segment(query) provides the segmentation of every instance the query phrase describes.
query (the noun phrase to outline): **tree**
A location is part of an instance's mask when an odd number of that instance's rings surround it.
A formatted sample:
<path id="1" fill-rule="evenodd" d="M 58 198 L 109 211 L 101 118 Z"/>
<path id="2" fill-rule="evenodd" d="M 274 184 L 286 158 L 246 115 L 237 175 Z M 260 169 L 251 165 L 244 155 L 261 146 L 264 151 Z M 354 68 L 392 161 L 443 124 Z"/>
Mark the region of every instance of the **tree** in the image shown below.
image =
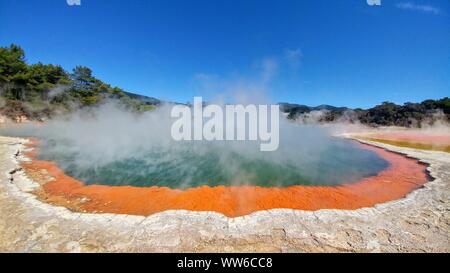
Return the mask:
<path id="1" fill-rule="evenodd" d="M 25 57 L 23 49 L 16 45 L 13 44 L 8 47 L 0 47 L 0 82 L 7 82 L 14 78 L 18 74 L 22 73 L 26 73 L 27 69 L 27 66 L 25 62 Z"/>
<path id="2" fill-rule="evenodd" d="M 25 57 L 23 49 L 16 45 L 13 44 L 8 47 L 4 47 L 0 48 L 0 86 L 4 93 L 5 97 L 13 99 L 23 99 L 24 95 L 23 96 L 24 89 L 27 79 L 27 71 L 28 67 L 25 61 Z"/>
<path id="3" fill-rule="evenodd" d="M 71 78 L 73 82 L 72 90 L 75 96 L 79 98 L 80 102 L 85 105 L 91 105 L 97 103 L 99 100 L 98 94 L 99 92 L 99 81 L 92 75 L 92 71 L 90 68 L 83 66 L 78 66 L 73 69 L 73 73 L 71 74 Z"/>
<path id="4" fill-rule="evenodd" d="M 71 74 L 71 78 L 73 81 L 73 86 L 74 90 L 79 91 L 92 91 L 94 88 L 96 81 L 96 80 L 92 75 L 92 71 L 90 68 L 83 66 L 78 66 L 73 69 L 73 73 Z"/>
<path id="5" fill-rule="evenodd" d="M 49 64 L 45 65 L 41 63 L 30 65 L 29 70 L 29 78 L 27 88 L 28 90 L 33 91 L 44 100 L 49 100 L 49 93 L 51 90 L 59 85 L 69 85 L 71 82 L 68 74 L 64 70 L 61 66 L 57 66 Z"/>

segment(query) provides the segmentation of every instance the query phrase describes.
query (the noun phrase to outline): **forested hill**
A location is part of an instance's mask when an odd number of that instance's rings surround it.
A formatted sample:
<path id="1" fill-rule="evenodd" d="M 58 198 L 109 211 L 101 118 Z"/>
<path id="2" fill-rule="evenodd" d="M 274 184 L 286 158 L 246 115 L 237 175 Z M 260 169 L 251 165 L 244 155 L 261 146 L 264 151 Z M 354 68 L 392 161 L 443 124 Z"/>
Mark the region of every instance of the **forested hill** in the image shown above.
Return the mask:
<path id="1" fill-rule="evenodd" d="M 60 113 L 69 112 L 77 108 L 96 105 L 107 99 L 116 100 L 132 111 L 144 111 L 152 109 L 161 102 L 157 99 L 127 92 L 118 87 L 114 87 L 94 77 L 91 69 L 83 66 L 77 66 L 70 72 L 65 71 L 61 66 L 57 65 L 39 63 L 30 65 L 26 62 L 24 50 L 15 44 L 8 47 L 0 47 L 0 115 L 13 119 L 24 117 L 30 120 L 44 120 Z"/>
<path id="2" fill-rule="evenodd" d="M 327 105 L 323 105 L 315 107 L 310 107 L 305 105 L 301 105 L 284 103 L 280 103 L 281 110 L 287 114 L 288 118 L 293 120 L 300 119 L 306 121 L 323 123 L 344 122 L 356 123 L 357 122 L 371 126 L 391 126 L 414 127 L 421 127 L 425 125 L 432 125 L 437 122 L 441 122 L 448 123 L 450 119 L 450 99 L 446 97 L 439 100 L 426 100 L 420 103 L 406 103 L 402 105 L 398 105 L 391 102 L 386 102 L 369 109 L 351 109 L 344 107 L 336 107 Z"/>

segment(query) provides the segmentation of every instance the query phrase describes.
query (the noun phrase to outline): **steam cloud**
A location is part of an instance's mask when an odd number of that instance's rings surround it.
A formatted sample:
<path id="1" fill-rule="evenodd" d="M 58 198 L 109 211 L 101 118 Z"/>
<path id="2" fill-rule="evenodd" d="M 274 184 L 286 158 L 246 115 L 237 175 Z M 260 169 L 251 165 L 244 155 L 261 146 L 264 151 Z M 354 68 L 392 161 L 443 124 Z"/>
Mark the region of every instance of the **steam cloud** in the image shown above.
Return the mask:
<path id="1" fill-rule="evenodd" d="M 364 153 L 357 149 L 349 149 L 349 142 L 333 138 L 334 134 L 361 130 L 362 126 L 358 124 L 349 125 L 348 120 L 352 118 L 352 112 L 346 113 L 338 123 L 332 125 L 322 126 L 316 124 L 323 112 L 314 111 L 300 118 L 299 122 L 292 122 L 283 117 L 280 118 L 280 145 L 276 152 L 261 152 L 259 148 L 260 141 L 174 141 L 171 136 L 171 127 L 174 121 L 170 114 L 172 105 L 163 105 L 152 111 L 141 113 L 132 113 L 116 102 L 112 100 L 91 108 L 84 108 L 69 114 L 62 114 L 42 124 L 33 124 L 9 125 L 0 129 L 0 134 L 40 138 L 44 153 L 66 159 L 58 162 L 63 169 L 70 169 L 75 177 L 89 177 L 91 172 L 100 172 L 106 168 L 110 173 L 111 179 L 124 179 L 136 177 L 143 180 L 149 173 L 156 174 L 160 180 L 178 180 L 179 187 L 187 187 L 202 181 L 197 181 L 200 174 L 204 174 L 208 169 L 219 170 L 236 184 L 244 183 L 255 178 L 259 173 L 246 167 L 248 162 L 264 162 L 281 170 L 289 170 L 301 176 L 306 175 L 313 179 L 327 178 L 329 183 L 336 183 L 344 179 L 348 181 L 372 174 L 368 169 L 357 169 L 366 161 L 374 162 L 374 155 L 368 152 Z M 213 96 L 214 103 L 225 106 L 225 102 L 245 104 L 270 104 L 269 91 L 270 79 L 276 75 L 279 64 L 276 59 L 264 59 L 261 63 L 259 72 L 255 78 L 223 79 L 205 74 L 199 74 L 197 78 L 202 81 L 201 92 L 208 94 L 222 94 Z M 115 174 L 117 162 L 120 162 L 123 173 Z M 59 87 L 50 95 L 57 95 L 64 91 L 64 87 Z M 145 168 L 132 169 L 133 162 L 137 162 Z M 349 170 L 343 169 L 343 163 L 353 167 Z M 170 166 L 171 170 L 162 172 L 163 166 Z M 300 51 L 294 51 L 294 57 L 299 57 Z M 211 153 L 214 158 L 208 157 Z"/>

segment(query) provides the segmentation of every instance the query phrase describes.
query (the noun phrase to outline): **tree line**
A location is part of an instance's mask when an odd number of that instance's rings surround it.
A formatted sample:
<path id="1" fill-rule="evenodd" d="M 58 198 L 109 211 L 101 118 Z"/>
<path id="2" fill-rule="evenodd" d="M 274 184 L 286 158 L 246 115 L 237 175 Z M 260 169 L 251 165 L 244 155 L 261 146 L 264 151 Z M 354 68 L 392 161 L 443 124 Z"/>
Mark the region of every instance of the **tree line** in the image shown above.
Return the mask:
<path id="1" fill-rule="evenodd" d="M 153 98 L 127 92 L 118 87 L 114 87 L 96 78 L 90 68 L 83 66 L 77 66 L 70 72 L 65 71 L 60 65 L 38 63 L 29 65 L 26 61 L 24 49 L 13 44 L 7 47 L 0 47 L 0 114 L 13 119 L 20 115 L 32 120 L 44 120 L 61 113 L 66 113 L 82 107 L 89 107 L 98 104 L 107 99 L 116 100 L 126 108 L 138 112 L 151 110 L 162 102 Z M 319 121 L 325 123 L 340 121 L 344 119 L 349 122 L 358 122 L 373 126 L 393 126 L 418 127 L 443 119 L 447 121 L 450 119 L 450 99 L 446 97 L 439 100 L 426 100 L 420 103 L 406 103 L 402 105 L 398 105 L 391 102 L 386 102 L 369 109 L 352 109 L 323 105 L 316 107 L 295 104 L 281 103 L 281 108 L 287 115 L 289 119 L 295 119 L 306 113 L 313 111 L 322 111 Z"/>
<path id="2" fill-rule="evenodd" d="M 10 118 L 14 118 L 21 115 L 33 120 L 42 120 L 58 114 L 72 111 L 76 108 L 87 107 L 98 104 L 106 99 L 114 99 L 132 111 L 144 111 L 151 110 L 160 102 L 155 99 L 126 92 L 122 88 L 112 86 L 94 77 L 91 69 L 84 66 L 77 66 L 70 72 L 65 71 L 60 65 L 38 63 L 29 65 L 26 61 L 24 49 L 13 44 L 8 47 L 0 47 L 0 114 Z"/>
<path id="3" fill-rule="evenodd" d="M 422 127 L 425 125 L 432 125 L 438 121 L 447 123 L 450 119 L 450 99 L 446 97 L 438 100 L 426 100 L 419 103 L 414 103 L 408 102 L 402 105 L 398 105 L 391 102 L 384 102 L 372 108 L 366 109 L 357 108 L 359 109 L 338 108 L 330 106 L 310 107 L 302 105 L 296 106 L 291 104 L 284 108 L 284 112 L 288 114 L 289 119 L 294 120 L 315 110 L 323 111 L 318 122 L 328 123 L 342 121 L 353 123 L 359 122 L 366 125 L 373 126 L 390 126 L 413 127 Z"/>

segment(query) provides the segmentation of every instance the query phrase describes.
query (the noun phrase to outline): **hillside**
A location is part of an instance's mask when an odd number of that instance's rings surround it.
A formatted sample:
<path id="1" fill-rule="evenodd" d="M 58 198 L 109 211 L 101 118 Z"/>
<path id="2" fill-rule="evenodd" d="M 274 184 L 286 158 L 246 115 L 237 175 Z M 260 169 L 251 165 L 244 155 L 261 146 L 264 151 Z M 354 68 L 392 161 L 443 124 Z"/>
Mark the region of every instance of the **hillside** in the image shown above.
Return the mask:
<path id="1" fill-rule="evenodd" d="M 371 126 L 391 126 L 414 127 L 421 127 L 425 125 L 431 125 L 439 121 L 448 123 L 450 119 L 450 99 L 447 97 L 439 100 L 426 100 L 420 103 L 406 103 L 402 105 L 398 105 L 390 102 L 385 102 L 372 108 L 366 109 L 352 109 L 344 107 L 336 107 L 327 105 L 323 105 L 315 107 L 311 107 L 304 105 L 280 103 L 281 110 L 288 115 L 288 118 L 293 120 L 307 116 L 314 111 L 321 111 L 315 116 L 318 116 L 318 122 L 326 123 L 339 121 L 343 121 L 352 123 L 359 122 Z"/>
<path id="2" fill-rule="evenodd" d="M 17 121 L 30 120 L 45 120 L 58 114 L 72 111 L 76 109 L 97 105 L 106 100 L 115 100 L 131 111 L 144 111 L 151 110 L 162 102 L 157 99 L 127 92 L 118 87 L 114 87 L 96 78 L 89 67 L 77 66 L 70 72 L 65 71 L 60 65 L 36 63 L 38 64 L 27 64 L 23 49 L 16 45 L 12 45 L 8 47 L 0 47 L 0 115 Z"/>

